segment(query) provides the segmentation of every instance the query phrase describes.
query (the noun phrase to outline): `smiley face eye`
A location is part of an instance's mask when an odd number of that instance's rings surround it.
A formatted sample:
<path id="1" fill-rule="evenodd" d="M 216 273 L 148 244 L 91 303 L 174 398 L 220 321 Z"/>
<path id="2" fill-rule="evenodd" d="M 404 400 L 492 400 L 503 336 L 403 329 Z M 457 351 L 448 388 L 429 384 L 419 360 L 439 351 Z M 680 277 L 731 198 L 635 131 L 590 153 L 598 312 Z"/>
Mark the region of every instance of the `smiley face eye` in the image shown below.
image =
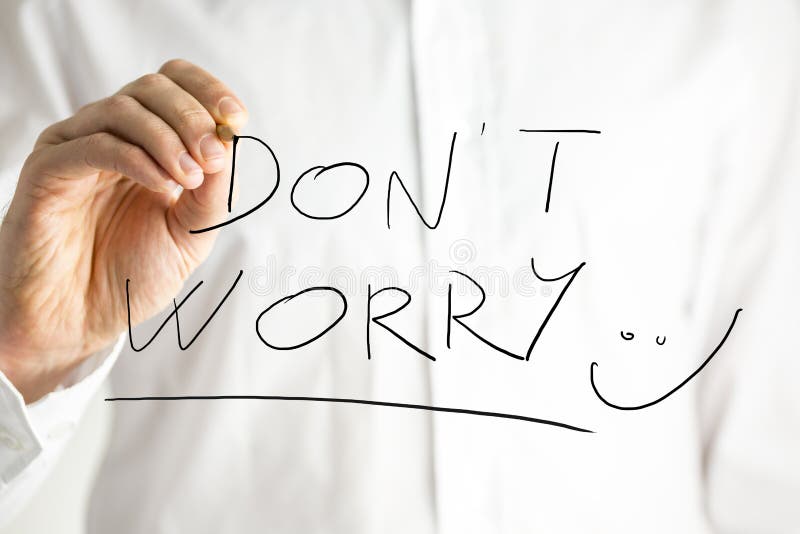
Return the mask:
<path id="1" fill-rule="evenodd" d="M 656 341 L 657 344 L 660 345 L 664 345 L 666 341 L 666 336 L 663 336 L 663 339 L 661 336 L 657 336 Z"/>
<path id="2" fill-rule="evenodd" d="M 622 332 L 621 330 L 620 334 L 623 340 L 630 340 L 634 339 L 634 334 L 631 332 Z"/>

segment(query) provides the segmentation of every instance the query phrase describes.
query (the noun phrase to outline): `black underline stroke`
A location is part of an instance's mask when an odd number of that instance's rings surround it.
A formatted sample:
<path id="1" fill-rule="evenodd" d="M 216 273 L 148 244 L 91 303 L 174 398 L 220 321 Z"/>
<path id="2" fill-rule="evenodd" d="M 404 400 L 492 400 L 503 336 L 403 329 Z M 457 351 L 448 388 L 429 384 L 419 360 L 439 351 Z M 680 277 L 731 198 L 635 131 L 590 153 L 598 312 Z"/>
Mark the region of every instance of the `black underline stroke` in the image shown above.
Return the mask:
<path id="1" fill-rule="evenodd" d="M 191 395 L 187 396 L 152 396 L 130 397 L 117 397 L 105 398 L 105 402 L 132 401 L 174 401 L 197 400 L 259 400 L 322 402 L 348 404 L 355 404 L 410 409 L 437 412 L 452 413 L 517 420 L 552 426 L 569 430 L 586 433 L 594 433 L 594 431 L 560 422 L 544 419 L 514 414 L 466 409 L 403 403 L 359 399 L 299 396 L 253 395 Z"/>
<path id="2" fill-rule="evenodd" d="M 530 133 L 576 133 L 597 134 L 601 134 L 601 130 L 575 129 L 520 129 L 519 132 Z"/>

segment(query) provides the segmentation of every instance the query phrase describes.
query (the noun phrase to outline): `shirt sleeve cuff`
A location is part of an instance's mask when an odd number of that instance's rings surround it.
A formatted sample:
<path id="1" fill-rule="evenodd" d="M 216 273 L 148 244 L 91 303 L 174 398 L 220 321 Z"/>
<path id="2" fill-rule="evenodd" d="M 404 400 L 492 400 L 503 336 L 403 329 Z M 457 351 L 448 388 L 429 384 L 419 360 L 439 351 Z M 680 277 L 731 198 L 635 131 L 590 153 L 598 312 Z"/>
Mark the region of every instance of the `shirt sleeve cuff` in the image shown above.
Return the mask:
<path id="1" fill-rule="evenodd" d="M 26 406 L 22 396 L 4 374 L 0 371 L 0 482 L 8 484 L 47 449 L 59 448 L 72 434 L 85 410 L 87 404 L 98 390 L 109 373 L 122 349 L 126 337 L 123 333 L 113 345 L 91 355 L 55 390 L 34 403 Z"/>

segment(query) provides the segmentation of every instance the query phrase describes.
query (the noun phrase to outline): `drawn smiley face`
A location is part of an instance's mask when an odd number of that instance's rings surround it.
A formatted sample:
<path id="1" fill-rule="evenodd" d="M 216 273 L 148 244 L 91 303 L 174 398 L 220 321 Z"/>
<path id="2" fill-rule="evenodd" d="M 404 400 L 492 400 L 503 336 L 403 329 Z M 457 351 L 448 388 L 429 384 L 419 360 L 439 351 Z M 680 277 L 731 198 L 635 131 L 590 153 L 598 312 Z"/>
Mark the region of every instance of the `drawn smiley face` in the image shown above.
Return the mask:
<path id="1" fill-rule="evenodd" d="M 595 369 L 599 367 L 598 363 L 593 361 L 590 365 L 590 382 L 595 394 L 605 405 L 618 410 L 638 410 L 650 407 L 661 402 L 669 397 L 679 390 L 701 372 L 706 365 L 710 362 L 723 346 L 732 332 L 741 311 L 743 310 L 739 307 L 735 312 L 728 328 L 719 343 L 701 364 L 684 380 L 672 389 L 660 397 L 650 402 L 636 405 L 621 405 L 610 402 L 601 394 L 595 382 Z M 631 332 L 627 332 L 621 331 L 620 334 L 623 340 L 630 341 L 634 339 L 635 335 Z M 659 345 L 663 345 L 666 341 L 666 336 L 663 337 L 657 336 L 655 341 Z"/>
<path id="2" fill-rule="evenodd" d="M 623 340 L 629 341 L 633 340 L 635 336 L 633 332 L 628 332 L 620 331 L 620 334 Z M 666 336 L 656 336 L 656 344 L 660 346 L 664 345 L 666 341 Z"/>

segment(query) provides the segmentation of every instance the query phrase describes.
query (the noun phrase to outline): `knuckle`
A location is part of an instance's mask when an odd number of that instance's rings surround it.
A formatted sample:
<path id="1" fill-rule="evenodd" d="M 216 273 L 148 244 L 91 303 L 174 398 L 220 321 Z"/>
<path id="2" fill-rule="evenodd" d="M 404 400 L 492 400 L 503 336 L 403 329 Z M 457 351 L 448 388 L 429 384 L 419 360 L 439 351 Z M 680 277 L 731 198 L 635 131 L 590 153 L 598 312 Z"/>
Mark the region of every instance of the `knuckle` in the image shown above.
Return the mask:
<path id="1" fill-rule="evenodd" d="M 206 109 L 199 107 L 180 109 L 178 112 L 178 127 L 183 130 L 196 132 L 212 128 L 214 123 L 214 122 Z"/>
<path id="2" fill-rule="evenodd" d="M 167 80 L 166 76 L 161 73 L 149 73 L 142 76 L 135 81 L 133 85 L 146 89 L 162 86 Z"/>
<path id="3" fill-rule="evenodd" d="M 174 72 L 182 69 L 189 65 L 189 62 L 183 59 L 179 58 L 174 58 L 167 61 L 163 64 L 159 70 L 159 73 Z"/>
<path id="4" fill-rule="evenodd" d="M 84 164 L 88 167 L 93 168 L 97 168 L 95 151 L 102 141 L 101 138 L 101 134 L 96 133 L 82 138 L 81 144 L 83 145 L 82 155 Z"/>
<path id="5" fill-rule="evenodd" d="M 97 132 L 82 138 L 84 161 L 89 167 L 97 168 L 97 155 L 98 151 L 103 149 L 104 145 L 106 145 L 110 137 L 110 134 L 103 132 Z"/>
<path id="6" fill-rule="evenodd" d="M 132 162 L 137 160 L 141 157 L 142 153 L 141 149 L 134 145 L 127 144 L 123 144 L 118 151 L 118 155 L 121 159 Z"/>
<path id="7" fill-rule="evenodd" d="M 134 145 L 124 144 L 119 147 L 113 159 L 114 170 L 121 174 L 126 174 L 130 173 L 132 169 L 141 168 L 144 164 L 143 158 L 144 154 L 142 149 Z"/>
<path id="8" fill-rule="evenodd" d="M 83 138 L 84 148 L 83 152 L 84 156 L 84 162 L 89 166 L 100 170 L 102 161 L 111 162 L 112 169 L 119 173 L 124 174 L 126 169 L 128 169 L 140 162 L 143 151 L 135 145 L 124 143 L 119 143 L 117 139 L 112 134 L 105 132 L 98 132 Z"/>
<path id="9" fill-rule="evenodd" d="M 44 145 L 55 144 L 58 142 L 60 136 L 56 133 L 59 126 L 60 122 L 51 125 L 47 127 L 40 133 L 35 142 L 34 147 L 37 148 Z"/>
<path id="10" fill-rule="evenodd" d="M 84 146 L 87 150 L 87 151 L 96 149 L 100 147 L 107 141 L 111 134 L 104 132 L 97 132 L 84 137 L 83 140 Z"/>
<path id="11" fill-rule="evenodd" d="M 167 124 L 166 124 L 161 121 L 154 121 L 151 126 L 153 135 L 153 138 L 161 144 L 168 143 L 179 143 L 180 140 L 173 128 Z"/>
<path id="12" fill-rule="evenodd" d="M 220 98 L 229 94 L 229 92 L 223 84 L 215 79 L 209 77 L 205 77 L 198 82 L 199 90 L 209 96 Z"/>
<path id="13" fill-rule="evenodd" d="M 209 76 L 210 77 L 205 77 L 197 82 L 197 93 L 203 95 L 203 101 L 212 102 L 218 102 L 225 97 L 231 97 L 238 102 L 238 100 L 230 89 L 222 82 Z"/>
<path id="14" fill-rule="evenodd" d="M 129 111 L 133 109 L 137 106 L 136 100 L 131 96 L 124 94 L 115 94 L 105 99 L 104 104 L 108 111 L 115 113 Z"/>

